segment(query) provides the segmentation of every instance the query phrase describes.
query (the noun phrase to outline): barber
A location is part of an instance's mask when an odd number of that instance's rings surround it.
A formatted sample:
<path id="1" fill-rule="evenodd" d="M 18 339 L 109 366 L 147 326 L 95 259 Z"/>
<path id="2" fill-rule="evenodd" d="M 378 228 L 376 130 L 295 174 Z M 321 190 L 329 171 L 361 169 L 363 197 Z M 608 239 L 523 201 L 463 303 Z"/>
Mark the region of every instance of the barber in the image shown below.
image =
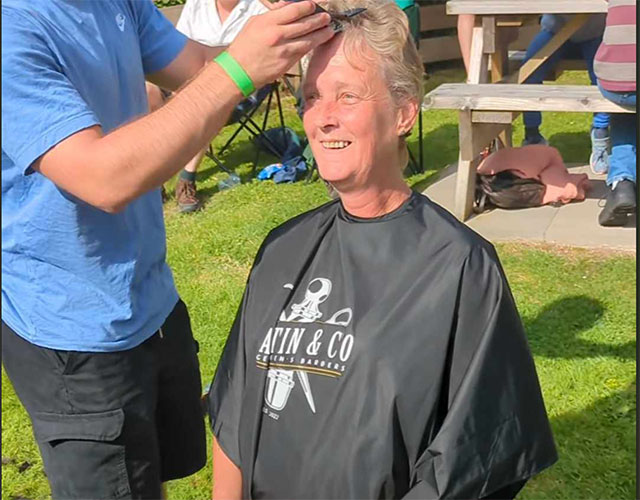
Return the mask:
<path id="1" fill-rule="evenodd" d="M 2 6 L 2 359 L 7 375 L 32 422 L 53 498 L 160 498 L 162 482 L 191 475 L 206 464 L 205 428 L 200 403 L 201 387 L 196 343 L 192 335 L 186 306 L 180 301 L 167 260 L 160 188 L 224 126 L 235 106 L 249 93 L 280 76 L 307 52 L 332 37 L 328 14 L 315 14 L 312 1 L 273 6 L 269 12 L 252 18 L 225 52 L 190 40 L 177 31 L 149 0 L 119 0 L 81 2 L 5 0 Z M 165 106 L 148 115 L 144 79 L 177 93 Z"/>

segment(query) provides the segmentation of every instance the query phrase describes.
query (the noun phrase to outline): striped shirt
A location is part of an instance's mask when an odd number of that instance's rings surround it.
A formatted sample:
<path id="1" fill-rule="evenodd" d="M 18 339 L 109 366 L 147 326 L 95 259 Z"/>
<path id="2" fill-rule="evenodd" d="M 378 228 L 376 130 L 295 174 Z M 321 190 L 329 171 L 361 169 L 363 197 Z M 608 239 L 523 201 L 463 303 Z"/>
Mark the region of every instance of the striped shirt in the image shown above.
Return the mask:
<path id="1" fill-rule="evenodd" d="M 594 71 L 602 87 L 607 90 L 617 92 L 632 92 L 636 90 L 636 0 L 609 0 L 609 4 L 603 40 L 594 58 Z"/>

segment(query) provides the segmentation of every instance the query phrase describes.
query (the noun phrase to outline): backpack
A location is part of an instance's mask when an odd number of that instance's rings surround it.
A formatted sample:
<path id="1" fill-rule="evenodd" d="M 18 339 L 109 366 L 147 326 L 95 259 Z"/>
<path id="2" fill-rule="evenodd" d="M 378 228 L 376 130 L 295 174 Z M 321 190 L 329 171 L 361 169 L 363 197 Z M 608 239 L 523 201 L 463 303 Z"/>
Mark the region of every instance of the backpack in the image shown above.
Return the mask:
<path id="1" fill-rule="evenodd" d="M 541 206 L 543 197 L 545 192 L 545 185 L 536 179 L 524 178 L 519 177 L 508 171 L 503 171 L 493 175 L 488 175 L 476 174 L 476 184 L 474 208 L 474 213 L 480 213 L 484 211 L 487 206 L 493 206 L 501 208 L 523 208 Z"/>

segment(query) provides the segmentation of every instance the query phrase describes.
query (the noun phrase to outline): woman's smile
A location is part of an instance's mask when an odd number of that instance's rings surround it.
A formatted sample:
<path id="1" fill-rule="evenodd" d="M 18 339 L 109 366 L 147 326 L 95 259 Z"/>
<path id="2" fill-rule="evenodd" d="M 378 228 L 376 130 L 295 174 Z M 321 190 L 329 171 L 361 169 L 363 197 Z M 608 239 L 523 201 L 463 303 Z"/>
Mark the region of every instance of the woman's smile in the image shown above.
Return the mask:
<path id="1" fill-rule="evenodd" d="M 322 145 L 324 149 L 335 150 L 342 150 L 348 147 L 351 143 L 351 141 L 344 141 L 338 140 L 340 141 L 319 141 L 321 145 Z"/>

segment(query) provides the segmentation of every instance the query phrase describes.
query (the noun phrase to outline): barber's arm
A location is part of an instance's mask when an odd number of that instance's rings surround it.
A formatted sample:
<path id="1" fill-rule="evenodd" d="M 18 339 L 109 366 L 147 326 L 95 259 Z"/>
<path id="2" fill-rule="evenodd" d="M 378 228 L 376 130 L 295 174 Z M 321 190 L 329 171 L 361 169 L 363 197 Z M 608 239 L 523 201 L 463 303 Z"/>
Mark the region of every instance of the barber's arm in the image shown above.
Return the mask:
<path id="1" fill-rule="evenodd" d="M 147 80 L 164 89 L 175 91 L 192 78 L 205 66 L 229 46 L 220 46 L 212 47 L 189 39 L 186 43 L 184 48 L 176 58 L 165 68 L 160 71 L 146 75 Z"/>
<path id="2" fill-rule="evenodd" d="M 178 57 L 166 67 L 152 75 L 153 81 L 170 88 L 177 88 L 185 80 L 196 74 L 167 104 L 156 111 L 105 135 L 98 125 L 80 131 L 63 140 L 33 163 L 32 168 L 47 177 L 64 190 L 94 206 L 108 212 L 119 212 L 130 202 L 146 192 L 159 186 L 183 167 L 225 124 L 234 107 L 243 98 L 243 94 L 224 69 L 215 63 L 208 64 L 198 73 L 204 62 L 213 54 L 194 42 L 186 45 Z M 330 20 L 327 14 L 311 15 L 315 8 L 314 2 L 307 1 L 291 4 L 252 18 L 227 50 L 246 72 L 256 88 L 276 79 L 305 54 L 331 37 L 333 33 L 328 26 Z"/>

